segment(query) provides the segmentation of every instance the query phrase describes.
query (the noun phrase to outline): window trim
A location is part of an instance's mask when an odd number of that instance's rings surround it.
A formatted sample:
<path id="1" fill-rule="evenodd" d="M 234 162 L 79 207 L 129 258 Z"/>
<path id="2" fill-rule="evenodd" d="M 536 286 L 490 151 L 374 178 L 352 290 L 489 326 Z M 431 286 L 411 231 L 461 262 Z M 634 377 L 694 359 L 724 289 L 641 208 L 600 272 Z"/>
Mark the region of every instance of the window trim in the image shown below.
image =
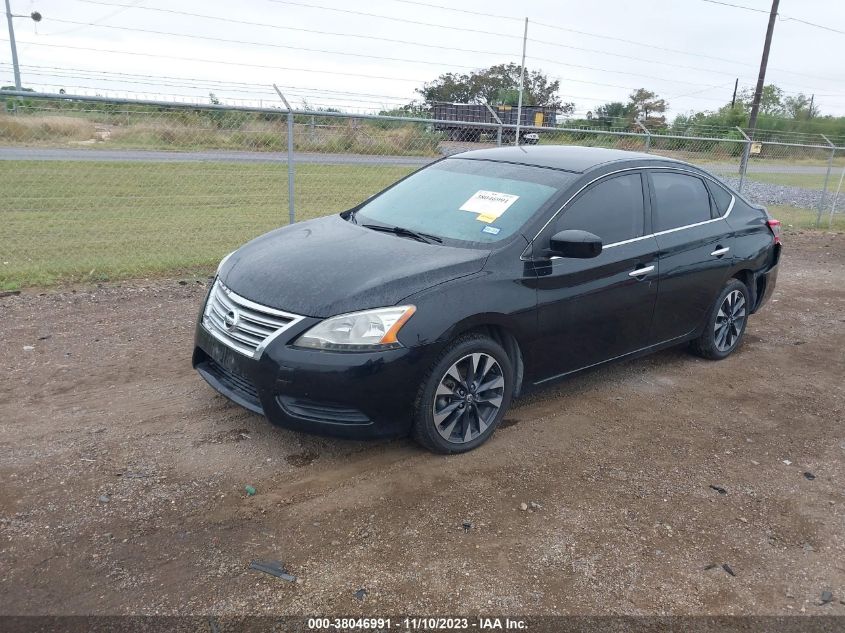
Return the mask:
<path id="1" fill-rule="evenodd" d="M 646 221 L 650 219 L 650 208 L 646 198 L 648 194 L 646 175 L 641 172 L 640 173 L 630 174 L 623 173 L 619 174 L 609 174 L 602 180 L 607 181 L 628 176 L 637 176 L 639 180 L 640 189 L 642 197 L 642 230 L 643 234 L 634 238 L 611 243 L 616 244 L 625 242 L 643 237 L 648 234 L 646 232 L 650 226 L 650 222 Z M 558 217 L 556 222 L 565 221 L 566 213 L 571 207 L 578 203 L 581 198 L 592 190 L 602 185 L 603 181 L 596 184 L 591 184 L 586 188 L 579 191 L 574 198 L 570 198 L 565 205 L 568 208 L 562 209 L 564 213 Z"/>
<path id="2" fill-rule="evenodd" d="M 728 206 L 729 209 L 733 205 L 734 196 L 732 192 L 724 185 L 718 182 L 714 179 L 710 179 L 710 183 L 705 183 L 709 190 L 714 210 L 717 212 L 715 219 L 719 219 L 718 212 L 720 211 L 718 203 L 714 194 L 714 189 L 718 188 L 730 195 L 732 199 Z"/>
<path id="3" fill-rule="evenodd" d="M 649 170 L 658 170 L 671 171 L 689 174 L 720 184 L 714 177 L 706 173 L 669 165 L 655 165 L 624 168 L 601 175 L 586 183 L 564 202 L 561 206 L 540 229 L 532 239 L 520 257 L 521 260 L 528 261 L 534 259 L 525 255 L 540 236 L 565 208 L 571 202 L 585 189 L 591 185 L 605 178 L 625 172 Z M 658 232 L 654 232 L 638 237 L 614 243 L 603 245 L 603 250 L 658 236 L 692 228 L 725 219 L 729 216 L 736 202 L 736 195 L 724 186 L 720 185 L 731 194 L 732 199 L 725 213 L 719 217 L 696 223 Z"/>

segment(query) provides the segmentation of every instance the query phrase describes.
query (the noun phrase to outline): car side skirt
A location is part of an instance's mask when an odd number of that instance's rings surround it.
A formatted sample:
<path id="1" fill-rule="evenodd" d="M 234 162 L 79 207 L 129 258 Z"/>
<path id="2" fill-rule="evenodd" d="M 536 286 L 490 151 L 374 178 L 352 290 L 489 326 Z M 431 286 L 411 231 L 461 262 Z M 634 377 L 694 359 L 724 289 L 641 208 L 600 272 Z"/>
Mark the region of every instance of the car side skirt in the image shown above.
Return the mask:
<path id="1" fill-rule="evenodd" d="M 655 344 L 618 356 L 601 361 L 597 363 L 542 379 L 534 382 L 531 385 L 536 387 L 573 375 L 619 361 L 642 357 L 663 349 L 676 346 L 697 338 L 699 334 L 698 330 L 685 335 Z"/>

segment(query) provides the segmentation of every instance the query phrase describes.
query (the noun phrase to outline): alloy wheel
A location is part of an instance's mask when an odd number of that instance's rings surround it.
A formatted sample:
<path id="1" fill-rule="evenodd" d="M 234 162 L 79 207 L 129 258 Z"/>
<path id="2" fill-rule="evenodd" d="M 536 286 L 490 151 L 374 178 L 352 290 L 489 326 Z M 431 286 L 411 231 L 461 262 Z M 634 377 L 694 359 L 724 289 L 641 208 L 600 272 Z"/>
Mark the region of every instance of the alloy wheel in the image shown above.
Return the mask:
<path id="1" fill-rule="evenodd" d="M 746 301 L 742 292 L 738 290 L 733 290 L 724 299 L 718 311 L 714 325 L 715 347 L 722 352 L 730 351 L 737 342 L 742 331 L 746 317 Z"/>
<path id="2" fill-rule="evenodd" d="M 491 355 L 484 353 L 472 353 L 461 358 L 450 367 L 441 379 L 435 393 L 433 407 L 433 416 L 436 429 L 443 438 L 452 443 L 461 444 L 471 441 L 486 431 L 495 420 L 501 407 L 504 395 L 505 381 L 501 366 Z"/>

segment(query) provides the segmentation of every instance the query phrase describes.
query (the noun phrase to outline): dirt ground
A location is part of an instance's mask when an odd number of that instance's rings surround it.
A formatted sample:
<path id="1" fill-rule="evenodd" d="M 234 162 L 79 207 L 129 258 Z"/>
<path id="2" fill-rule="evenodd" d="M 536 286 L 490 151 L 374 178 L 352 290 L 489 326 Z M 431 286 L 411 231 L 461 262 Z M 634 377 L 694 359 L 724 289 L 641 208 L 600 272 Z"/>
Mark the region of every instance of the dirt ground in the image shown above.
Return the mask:
<path id="1" fill-rule="evenodd" d="M 574 377 L 520 401 L 489 443 L 469 455 L 445 457 L 428 454 L 408 440 L 362 443 L 309 436 L 277 428 L 215 394 L 190 368 L 194 319 L 205 293 L 202 283 L 162 280 L 55 291 L 32 291 L 0 299 L 0 482 L 0 612 L 7 614 L 404 614 L 845 614 L 845 234 L 788 234 L 777 294 L 751 324 L 742 350 L 724 362 L 705 362 L 677 349 Z M 247 569 L 251 559 L 280 559 L 301 582 L 291 583 Z M 831 591 L 833 601 L 820 605 L 823 591 Z"/>

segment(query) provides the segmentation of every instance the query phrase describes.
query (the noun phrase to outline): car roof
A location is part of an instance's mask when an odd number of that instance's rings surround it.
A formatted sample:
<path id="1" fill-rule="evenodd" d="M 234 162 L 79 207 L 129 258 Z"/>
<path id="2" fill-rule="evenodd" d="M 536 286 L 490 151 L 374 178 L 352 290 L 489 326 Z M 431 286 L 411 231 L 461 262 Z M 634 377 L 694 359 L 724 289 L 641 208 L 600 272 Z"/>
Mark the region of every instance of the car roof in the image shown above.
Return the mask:
<path id="1" fill-rule="evenodd" d="M 535 145 L 531 146 L 515 146 L 473 150 L 452 155 L 452 158 L 506 162 L 563 170 L 578 173 L 583 173 L 604 164 L 623 161 L 656 161 L 678 164 L 685 164 L 677 160 L 640 152 L 590 147 L 559 145 Z"/>

